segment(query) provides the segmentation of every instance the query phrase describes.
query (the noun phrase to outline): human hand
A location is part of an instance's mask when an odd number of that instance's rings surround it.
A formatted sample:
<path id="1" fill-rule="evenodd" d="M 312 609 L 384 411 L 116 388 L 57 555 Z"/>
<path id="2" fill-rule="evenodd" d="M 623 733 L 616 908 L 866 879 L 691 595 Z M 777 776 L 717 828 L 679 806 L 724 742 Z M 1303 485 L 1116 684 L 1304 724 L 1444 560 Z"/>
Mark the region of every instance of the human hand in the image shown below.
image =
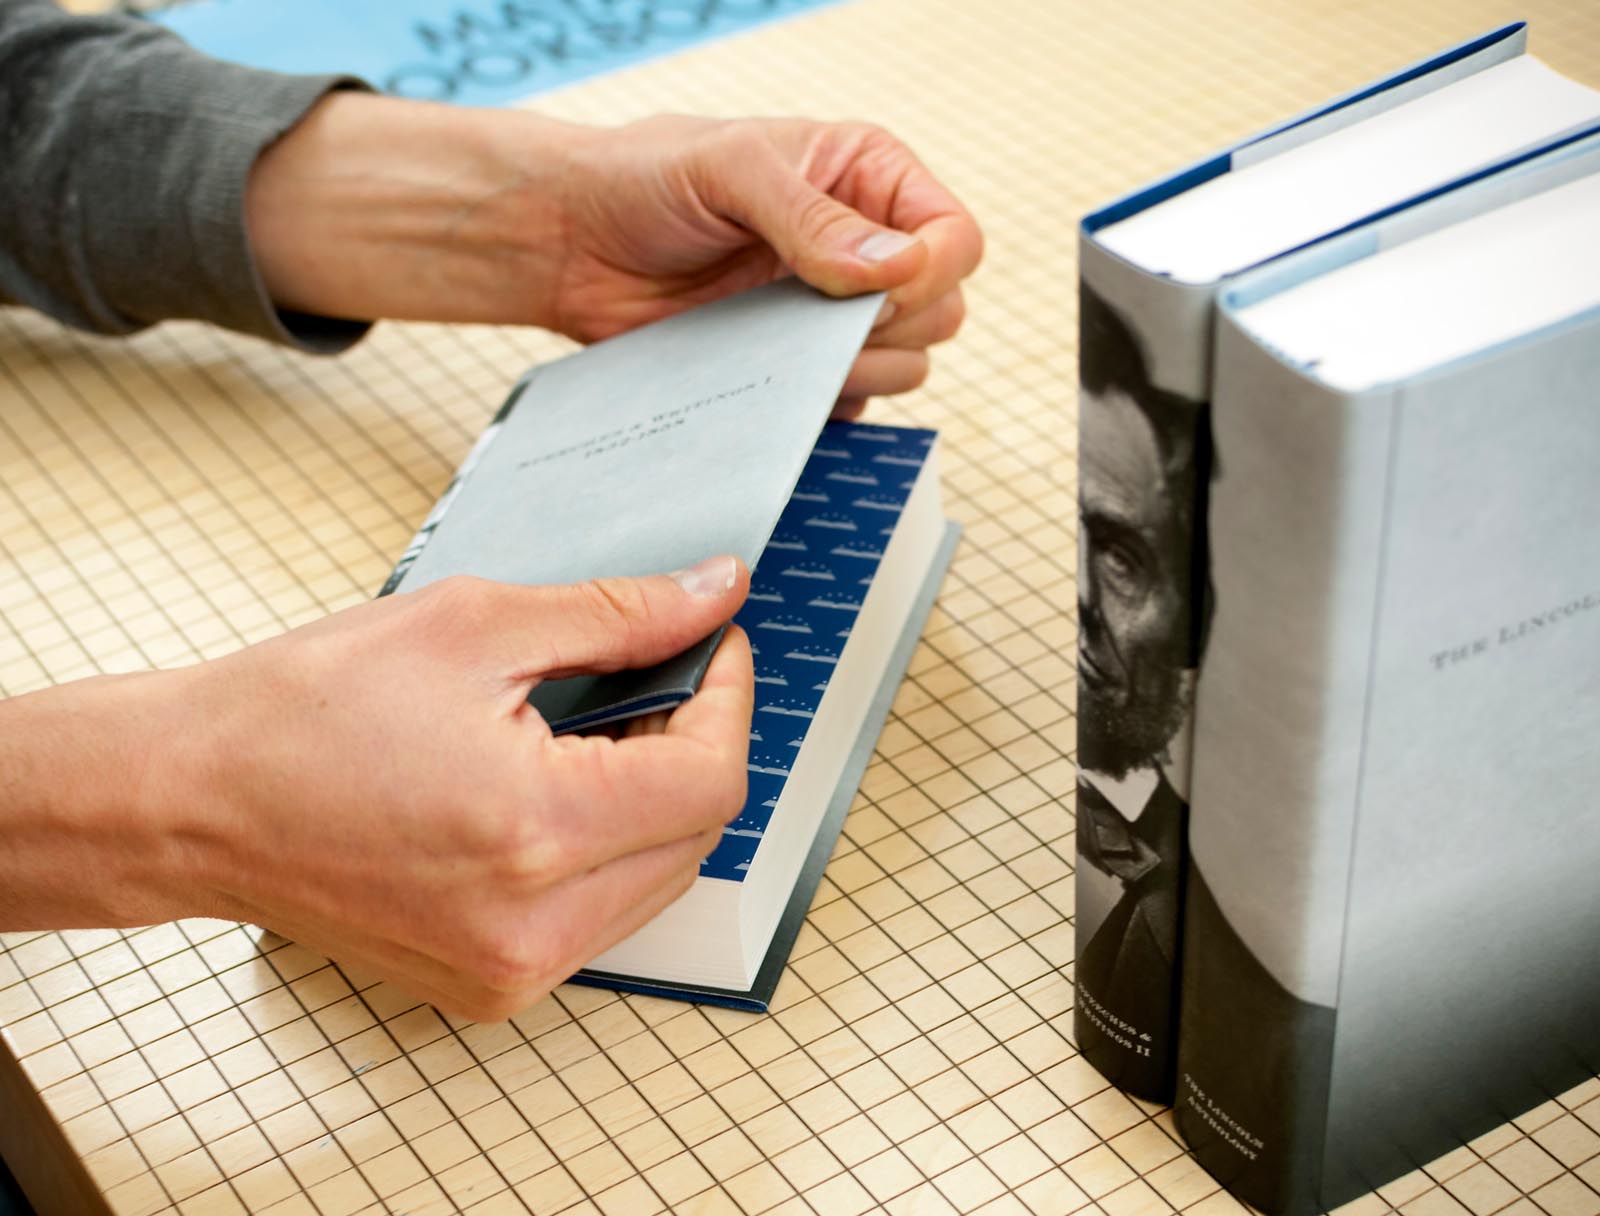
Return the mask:
<path id="1" fill-rule="evenodd" d="M 928 371 L 927 347 L 954 335 L 965 315 L 960 282 L 977 266 L 982 238 L 971 216 L 901 142 L 879 127 L 791 119 L 722 121 L 676 116 L 647 119 L 576 143 L 560 187 L 567 234 L 550 304 L 553 328 L 589 342 L 791 273 L 830 295 L 846 296 L 887 289 L 889 300 L 842 392 L 844 412 L 855 412 L 868 396 L 905 391 L 921 383 Z"/>
<path id="2" fill-rule="evenodd" d="M 583 128 L 519 111 L 474 110 L 347 93 L 327 97 L 300 126 L 262 156 L 251 179 L 246 205 L 253 246 L 269 291 L 282 306 L 328 315 L 532 323 L 590 342 L 793 272 L 830 295 L 888 290 L 889 305 L 845 385 L 841 406 L 852 413 L 867 396 L 909 390 L 926 377 L 927 347 L 952 335 L 963 320 L 962 282 L 981 257 L 982 239 L 974 219 L 900 141 L 874 126 L 789 119 L 722 121 L 683 117 L 657 117 L 616 129 Z"/>
<path id="3" fill-rule="evenodd" d="M 0 781 L 0 821 L 22 832 L 24 847 L 0 863 L 18 897 L 0 900 L 0 927 L 124 924 L 206 914 L 256 923 L 397 983 L 450 1013 L 487 1020 L 514 1015 L 683 893 L 743 802 L 753 686 L 748 642 L 730 627 L 698 693 L 654 731 L 556 738 L 525 697 L 537 680 L 660 662 L 727 621 L 746 594 L 749 575 L 734 558 L 699 567 L 689 589 L 666 576 L 537 589 L 459 579 L 359 606 L 218 660 L 182 670 L 70 685 L 41 694 L 30 723 L 28 696 L 0 706 L 0 723 L 41 780 L 62 768 L 45 762 L 48 739 L 66 720 L 124 741 L 91 762 L 125 791 L 115 807 L 58 804 L 54 836 L 31 822 L 26 789 Z M 33 849 L 38 874 L 20 871 L 30 834 L 55 850 Z M 62 873 L 79 875 L 95 889 L 73 892 Z"/>

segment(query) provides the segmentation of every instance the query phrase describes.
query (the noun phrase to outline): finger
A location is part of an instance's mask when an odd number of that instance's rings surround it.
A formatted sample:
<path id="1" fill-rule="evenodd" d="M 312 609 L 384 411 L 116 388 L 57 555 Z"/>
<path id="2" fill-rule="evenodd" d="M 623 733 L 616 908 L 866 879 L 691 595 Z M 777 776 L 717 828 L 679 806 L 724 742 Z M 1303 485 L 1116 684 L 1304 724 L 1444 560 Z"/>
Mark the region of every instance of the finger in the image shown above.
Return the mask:
<path id="1" fill-rule="evenodd" d="M 738 559 L 724 555 L 671 575 L 602 579 L 562 586 L 526 587 L 467 578 L 449 578 L 415 593 L 417 610 L 430 614 L 428 624 L 437 638 L 476 663 L 492 665 L 497 678 L 521 691 L 538 679 L 647 666 L 675 655 L 724 624 L 740 606 L 748 589 L 748 571 Z"/>
<path id="2" fill-rule="evenodd" d="M 729 749 L 742 760 L 747 757 L 749 731 L 753 712 L 754 684 L 753 659 L 748 637 L 739 626 L 731 626 L 726 632 L 694 697 L 673 711 L 668 720 L 663 738 L 695 742 L 710 751 Z M 637 740 L 639 745 L 649 745 L 651 739 Z"/>
<path id="3" fill-rule="evenodd" d="M 685 894 L 699 876 L 701 862 L 711 854 L 721 840 L 721 829 L 712 829 L 693 838 L 619 858 L 549 892 L 547 902 L 565 917 L 569 912 L 581 918 L 573 922 L 586 927 L 585 938 L 554 964 L 562 979 L 634 933 Z"/>
<path id="4" fill-rule="evenodd" d="M 716 846 L 722 833 L 716 829 L 621 857 L 547 888 L 530 901 L 504 902 L 497 908 L 486 909 L 496 930 L 490 949 L 480 958 L 470 960 L 462 978 L 468 982 L 463 992 L 488 1013 L 505 1017 L 525 1008 L 681 897 L 698 876 L 701 862 Z"/>
<path id="5" fill-rule="evenodd" d="M 754 677 L 748 638 L 735 626 L 727 631 L 695 695 L 672 712 L 663 732 L 619 739 L 570 735 L 546 740 L 540 771 L 543 792 L 564 832 L 563 847 L 567 866 L 573 870 L 724 825 L 738 816 L 745 802 Z"/>
<path id="6" fill-rule="evenodd" d="M 663 709 L 641 714 L 636 716 L 606 723 L 585 729 L 582 733 L 600 735 L 616 740 L 648 734 L 661 734 L 664 730 L 666 721 L 670 715 L 670 710 Z"/>
<path id="7" fill-rule="evenodd" d="M 929 368 L 929 357 L 924 351 L 886 350 L 868 348 L 857 358 L 841 391 L 841 399 L 864 398 L 905 392 L 918 387 L 926 380 Z"/>
<path id="8" fill-rule="evenodd" d="M 965 317 L 965 304 L 960 288 L 953 288 L 924 308 L 914 312 L 896 311 L 888 322 L 877 327 L 870 334 L 867 345 L 872 347 L 920 350 L 952 338 L 959 329 Z"/>
<path id="9" fill-rule="evenodd" d="M 639 928 L 685 892 L 699 874 L 699 864 L 721 840 L 718 829 L 618 859 L 549 888 L 532 899 L 515 903 L 487 901 L 479 908 L 480 922 L 492 928 L 474 940 L 455 920 L 438 940 L 411 945 L 347 926 L 322 926 L 245 905 L 252 921 L 344 965 L 356 967 L 437 1007 L 441 1012 L 478 1021 L 504 1020 L 533 1004 L 571 973 Z"/>
<path id="10" fill-rule="evenodd" d="M 982 255 L 983 240 L 975 221 L 963 211 L 959 214 L 940 216 L 912 229 L 928 252 L 928 257 L 915 275 L 892 288 L 889 299 L 903 315 L 919 312 L 953 289 L 975 269 Z"/>
<path id="11" fill-rule="evenodd" d="M 841 397 L 836 401 L 830 416 L 833 420 L 842 421 L 852 421 L 858 419 L 865 411 L 869 399 L 862 397 Z"/>
<path id="12" fill-rule="evenodd" d="M 629 719 L 622 725 L 620 737 L 636 737 L 646 735 L 658 735 L 664 733 L 670 717 L 670 711 L 659 710 Z"/>
<path id="13" fill-rule="evenodd" d="M 971 274 L 982 258 L 983 236 L 973 216 L 908 147 L 883 129 L 845 127 L 837 138 L 848 138 L 852 132 L 858 139 L 847 168 L 831 191 L 835 196 L 869 218 L 900 231 L 915 234 L 928 251 L 928 258 L 912 278 L 895 286 L 891 292 L 891 301 L 907 312 L 919 311 Z"/>
<path id="14" fill-rule="evenodd" d="M 710 558 L 680 572 L 642 578 L 604 578 L 548 590 L 559 603 L 555 626 L 540 630 L 547 643 L 542 666 L 525 674 L 553 678 L 647 666 L 673 656 L 725 624 L 743 602 L 748 590 L 750 572 L 736 557 Z"/>
<path id="15" fill-rule="evenodd" d="M 918 236 L 870 218 L 809 181 L 779 149 L 763 138 L 746 134 L 740 147 L 700 159 L 694 170 L 698 191 L 716 213 L 756 233 L 804 280 L 829 295 L 848 296 L 893 288 L 918 276 L 930 253 Z"/>
<path id="16" fill-rule="evenodd" d="M 243 905 L 247 920 L 342 966 L 396 987 L 419 1000 L 434 1005 L 442 1012 L 475 1020 L 498 1020 L 486 1006 L 492 991 L 426 953 L 373 934 L 343 926 L 335 928 L 305 922 L 265 909 Z"/>

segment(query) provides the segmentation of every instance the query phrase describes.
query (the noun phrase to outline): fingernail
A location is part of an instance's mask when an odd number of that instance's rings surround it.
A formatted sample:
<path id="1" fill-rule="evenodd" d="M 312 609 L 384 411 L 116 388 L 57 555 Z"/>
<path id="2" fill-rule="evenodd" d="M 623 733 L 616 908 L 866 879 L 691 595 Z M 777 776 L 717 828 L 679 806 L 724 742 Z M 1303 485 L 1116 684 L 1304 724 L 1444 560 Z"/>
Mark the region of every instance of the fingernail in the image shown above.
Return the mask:
<path id="1" fill-rule="evenodd" d="M 916 243 L 919 238 L 907 233 L 888 230 L 876 232 L 864 239 L 857 248 L 857 255 L 861 260 L 873 263 L 886 261 Z"/>
<path id="2" fill-rule="evenodd" d="M 897 312 L 897 307 L 894 302 L 886 300 L 880 309 L 874 322 L 874 328 L 880 327 L 888 322 Z"/>
<path id="3" fill-rule="evenodd" d="M 670 577 L 692 595 L 699 597 L 714 597 L 722 595 L 733 587 L 737 579 L 737 569 L 735 559 L 728 556 L 720 556 L 704 560 L 689 568 L 673 572 Z"/>

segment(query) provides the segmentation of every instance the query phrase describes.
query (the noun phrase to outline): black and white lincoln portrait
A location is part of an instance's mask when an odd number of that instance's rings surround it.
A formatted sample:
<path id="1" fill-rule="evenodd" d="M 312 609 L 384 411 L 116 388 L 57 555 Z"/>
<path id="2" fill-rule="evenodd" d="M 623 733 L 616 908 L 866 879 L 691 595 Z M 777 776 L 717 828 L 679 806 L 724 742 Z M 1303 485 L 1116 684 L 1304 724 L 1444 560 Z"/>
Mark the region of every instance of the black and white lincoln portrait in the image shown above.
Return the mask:
<path id="1" fill-rule="evenodd" d="M 1129 325 L 1085 284 L 1080 301 L 1080 534 L 1078 568 L 1079 641 L 1076 968 L 1079 1043 L 1092 1051 L 1094 1036 L 1103 1035 L 1132 1052 L 1122 1084 L 1144 1090 L 1139 1073 L 1162 1076 L 1170 1043 L 1180 901 L 1180 855 L 1186 804 L 1185 753 L 1196 665 L 1194 569 L 1196 477 L 1203 474 L 1204 454 L 1196 451 L 1198 403 L 1151 385 L 1143 353 Z"/>

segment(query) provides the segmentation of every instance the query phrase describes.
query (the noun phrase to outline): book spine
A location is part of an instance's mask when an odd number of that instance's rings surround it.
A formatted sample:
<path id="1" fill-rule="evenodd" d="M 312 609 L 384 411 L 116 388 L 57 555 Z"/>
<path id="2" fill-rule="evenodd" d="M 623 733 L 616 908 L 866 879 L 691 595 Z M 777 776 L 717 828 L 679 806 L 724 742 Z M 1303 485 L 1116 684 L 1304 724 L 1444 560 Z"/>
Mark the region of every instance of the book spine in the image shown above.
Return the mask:
<path id="1" fill-rule="evenodd" d="M 1210 497 L 1209 566 L 1214 598 L 1198 690 L 1175 1111 L 1176 1124 L 1202 1166 L 1239 1197 L 1270 1213 L 1311 1213 L 1327 1206 L 1322 1177 L 1338 995 L 1390 468 L 1393 392 L 1338 395 L 1256 345 L 1223 311 L 1218 323 L 1213 408 L 1215 468 Z"/>
<path id="2" fill-rule="evenodd" d="M 1211 291 L 1151 276 L 1116 259 L 1085 236 L 1080 251 L 1078 780 L 1074 1034 L 1080 1051 L 1106 1077 L 1138 1097 L 1167 1102 L 1173 1095 L 1180 921 L 1191 709 L 1203 603 L 1205 535 L 1204 495 L 1209 463 L 1207 411 Z"/>

